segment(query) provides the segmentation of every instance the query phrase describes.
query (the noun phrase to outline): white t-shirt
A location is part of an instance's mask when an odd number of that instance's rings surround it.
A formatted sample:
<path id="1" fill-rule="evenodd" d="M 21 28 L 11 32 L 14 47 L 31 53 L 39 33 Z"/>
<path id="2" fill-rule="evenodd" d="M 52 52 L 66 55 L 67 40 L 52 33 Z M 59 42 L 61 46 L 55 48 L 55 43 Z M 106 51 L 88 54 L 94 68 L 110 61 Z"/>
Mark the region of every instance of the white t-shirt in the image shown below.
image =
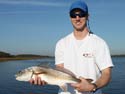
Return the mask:
<path id="1" fill-rule="evenodd" d="M 94 83 L 99 77 L 100 77 L 101 73 L 100 71 L 106 68 L 110 67 L 114 66 L 113 65 L 110 54 L 109 49 L 107 45 L 104 40 L 94 34 L 88 34 L 83 40 L 79 41 L 75 38 L 73 33 L 72 33 L 58 41 L 56 46 L 55 55 L 55 63 L 58 64 L 64 64 L 64 68 L 68 69 L 72 72 L 78 77 L 80 76 L 85 78 L 88 79 L 92 79 Z"/>

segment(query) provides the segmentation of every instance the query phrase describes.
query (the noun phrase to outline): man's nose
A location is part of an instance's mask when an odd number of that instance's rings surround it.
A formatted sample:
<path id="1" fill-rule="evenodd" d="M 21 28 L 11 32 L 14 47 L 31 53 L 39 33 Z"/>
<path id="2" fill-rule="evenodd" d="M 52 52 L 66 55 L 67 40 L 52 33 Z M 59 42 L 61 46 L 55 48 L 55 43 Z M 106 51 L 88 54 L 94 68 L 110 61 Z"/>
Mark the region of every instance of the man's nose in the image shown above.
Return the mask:
<path id="1" fill-rule="evenodd" d="M 76 20 L 79 20 L 81 18 L 78 16 L 76 16 Z"/>

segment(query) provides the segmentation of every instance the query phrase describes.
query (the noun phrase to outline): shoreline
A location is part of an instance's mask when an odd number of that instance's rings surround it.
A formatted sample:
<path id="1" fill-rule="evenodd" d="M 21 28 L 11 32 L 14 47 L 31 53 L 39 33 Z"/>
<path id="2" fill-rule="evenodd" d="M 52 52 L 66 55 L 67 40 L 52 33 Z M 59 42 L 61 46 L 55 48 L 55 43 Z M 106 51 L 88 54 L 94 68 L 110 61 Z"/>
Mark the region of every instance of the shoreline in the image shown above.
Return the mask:
<path id="1" fill-rule="evenodd" d="M 51 56 L 42 55 L 30 54 L 21 54 L 13 55 L 9 53 L 2 51 L 0 51 L 0 62 L 12 61 L 19 60 L 26 60 L 39 59 L 50 58 L 54 58 Z"/>
<path id="2" fill-rule="evenodd" d="M 2 57 L 4 58 L 0 58 L 0 64 L 2 62 L 11 61 L 22 60 L 26 60 L 39 59 L 52 58 L 54 57 Z"/>
<path id="3" fill-rule="evenodd" d="M 50 58 L 54 58 L 55 57 L 44 56 L 42 57 L 4 57 L 0 58 L 0 63 L 3 62 L 10 61 L 23 60 L 27 60 L 40 59 Z M 111 57 L 113 58 L 114 57 L 125 57 L 125 55 L 112 55 Z"/>

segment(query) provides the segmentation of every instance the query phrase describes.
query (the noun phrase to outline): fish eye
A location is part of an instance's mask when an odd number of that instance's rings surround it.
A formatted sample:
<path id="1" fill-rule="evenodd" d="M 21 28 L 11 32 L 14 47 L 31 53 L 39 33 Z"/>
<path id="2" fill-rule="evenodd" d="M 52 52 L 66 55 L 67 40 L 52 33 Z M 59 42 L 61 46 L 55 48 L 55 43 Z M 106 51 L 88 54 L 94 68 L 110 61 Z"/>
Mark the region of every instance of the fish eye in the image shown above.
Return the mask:
<path id="1" fill-rule="evenodd" d="M 17 72 L 20 73 L 21 73 L 21 71 Z"/>

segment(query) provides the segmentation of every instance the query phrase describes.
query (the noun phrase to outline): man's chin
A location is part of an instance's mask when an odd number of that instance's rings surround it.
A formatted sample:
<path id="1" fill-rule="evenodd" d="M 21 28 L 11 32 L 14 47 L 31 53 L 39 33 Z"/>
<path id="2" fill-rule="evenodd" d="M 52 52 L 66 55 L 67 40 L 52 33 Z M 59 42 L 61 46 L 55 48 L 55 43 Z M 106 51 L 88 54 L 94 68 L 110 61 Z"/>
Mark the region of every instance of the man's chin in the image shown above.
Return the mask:
<path id="1" fill-rule="evenodd" d="M 85 28 L 75 28 L 77 31 L 82 32 L 84 29 Z"/>
<path id="2" fill-rule="evenodd" d="M 74 26 L 74 27 L 76 30 L 81 32 L 82 31 L 85 29 L 85 26 Z"/>

